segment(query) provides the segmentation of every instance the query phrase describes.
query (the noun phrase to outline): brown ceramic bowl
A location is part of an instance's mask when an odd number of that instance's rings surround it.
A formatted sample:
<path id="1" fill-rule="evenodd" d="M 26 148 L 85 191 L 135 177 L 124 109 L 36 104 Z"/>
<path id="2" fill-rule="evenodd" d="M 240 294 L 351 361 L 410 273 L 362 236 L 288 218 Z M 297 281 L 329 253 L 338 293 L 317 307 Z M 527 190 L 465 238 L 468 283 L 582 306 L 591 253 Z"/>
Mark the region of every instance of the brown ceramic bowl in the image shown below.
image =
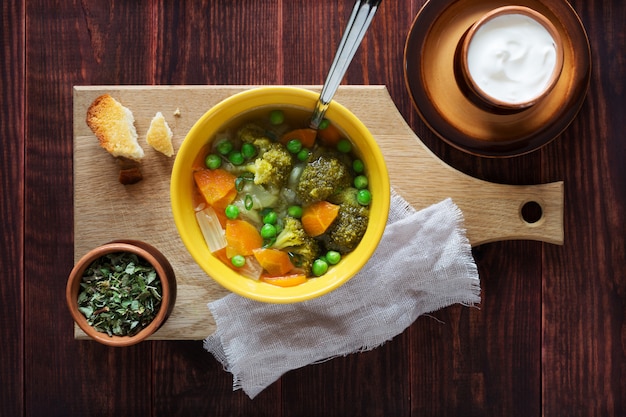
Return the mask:
<path id="1" fill-rule="evenodd" d="M 542 14 L 528 7 L 522 6 L 503 6 L 489 11 L 471 26 L 461 43 L 459 60 L 461 72 L 463 76 L 460 82 L 464 82 L 467 86 L 470 94 L 477 98 L 489 109 L 493 108 L 507 112 L 521 111 L 537 103 L 546 97 L 554 88 L 562 71 L 563 63 L 563 42 L 559 33 L 554 24 Z M 502 18 L 517 19 L 515 23 L 529 26 L 530 22 L 534 22 L 544 28 L 550 36 L 554 45 L 554 66 L 545 84 L 541 90 L 537 89 L 536 94 L 527 97 L 523 100 L 509 101 L 494 96 L 483 89 L 480 83 L 472 75 L 469 60 L 470 50 L 472 43 L 479 33 L 489 31 L 490 22 L 501 27 L 507 24 Z M 525 17 L 527 21 L 519 20 L 518 16 Z"/>
<path id="2" fill-rule="evenodd" d="M 164 323 L 173 309 L 176 297 L 176 281 L 173 269 L 167 259 L 154 247 L 144 242 L 133 240 L 118 240 L 98 247 L 85 254 L 76 264 L 70 273 L 66 288 L 66 301 L 73 319 L 82 330 L 92 339 L 106 345 L 120 347 L 133 345 L 142 341 L 157 331 Z M 86 318 L 78 309 L 78 297 L 80 289 L 80 285 L 84 271 L 97 259 L 107 254 L 116 252 L 127 252 L 135 254 L 149 262 L 154 267 L 161 282 L 162 292 L 161 306 L 153 321 L 133 336 L 110 336 L 106 333 L 99 332 L 89 325 Z"/>
<path id="3" fill-rule="evenodd" d="M 482 1 L 468 0 L 439 0 L 426 2 L 415 18 L 407 37 L 404 56 L 404 66 L 406 86 L 418 114 L 429 129 L 449 145 L 473 155 L 497 158 L 519 156 L 539 149 L 558 137 L 572 122 L 582 107 L 589 85 L 591 74 L 591 54 L 589 42 L 582 22 L 568 2 L 563 0 L 519 0 L 516 4 L 535 10 L 547 18 L 558 31 L 563 47 L 563 67 L 555 86 L 541 101 L 523 110 L 507 114 L 491 111 L 469 99 L 460 86 L 454 61 L 462 39 L 476 22 L 492 10 L 510 4 L 505 0 Z"/>

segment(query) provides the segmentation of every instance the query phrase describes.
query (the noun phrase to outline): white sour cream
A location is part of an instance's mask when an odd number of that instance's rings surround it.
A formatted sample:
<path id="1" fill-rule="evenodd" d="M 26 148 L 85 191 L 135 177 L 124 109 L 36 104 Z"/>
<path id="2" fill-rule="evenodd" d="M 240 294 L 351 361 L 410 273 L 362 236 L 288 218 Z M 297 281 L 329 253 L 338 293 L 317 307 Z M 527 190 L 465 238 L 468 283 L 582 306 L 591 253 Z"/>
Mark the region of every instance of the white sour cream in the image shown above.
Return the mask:
<path id="1" fill-rule="evenodd" d="M 487 94 L 499 101 L 514 104 L 530 101 L 540 95 L 547 86 L 556 66 L 557 54 L 555 41 L 545 27 L 530 17 L 520 14 L 499 15 L 485 22 L 474 34 L 468 48 L 468 70 L 476 85 Z"/>

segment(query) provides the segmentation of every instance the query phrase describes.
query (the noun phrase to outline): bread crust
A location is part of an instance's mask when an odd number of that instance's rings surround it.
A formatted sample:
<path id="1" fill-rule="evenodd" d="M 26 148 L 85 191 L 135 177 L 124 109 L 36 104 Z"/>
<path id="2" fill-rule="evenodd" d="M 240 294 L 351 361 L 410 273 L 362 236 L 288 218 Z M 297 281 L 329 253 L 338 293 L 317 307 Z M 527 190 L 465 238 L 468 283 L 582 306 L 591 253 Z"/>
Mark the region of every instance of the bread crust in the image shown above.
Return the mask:
<path id="1" fill-rule="evenodd" d="M 87 124 L 96 136 L 101 146 L 112 155 L 116 157 L 123 157 L 137 161 L 140 161 L 144 156 L 144 151 L 139 144 L 137 138 L 137 133 L 134 124 L 134 117 L 131 111 L 108 94 L 103 94 L 95 99 L 88 109 L 86 120 Z"/>

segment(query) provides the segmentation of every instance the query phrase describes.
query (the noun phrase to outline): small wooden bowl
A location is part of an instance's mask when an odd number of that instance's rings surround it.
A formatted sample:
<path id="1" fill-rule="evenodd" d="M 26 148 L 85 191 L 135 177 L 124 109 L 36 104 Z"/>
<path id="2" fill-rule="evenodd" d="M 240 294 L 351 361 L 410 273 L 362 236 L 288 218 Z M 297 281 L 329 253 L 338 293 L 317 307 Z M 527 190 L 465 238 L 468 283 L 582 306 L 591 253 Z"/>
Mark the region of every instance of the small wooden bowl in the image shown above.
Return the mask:
<path id="1" fill-rule="evenodd" d="M 521 111 L 530 107 L 544 99 L 554 88 L 558 81 L 562 71 L 564 59 L 563 42 L 558 31 L 552 22 L 542 14 L 530 8 L 522 6 L 503 6 L 489 11 L 473 24 L 463 38 L 460 47 L 460 55 L 455 59 L 460 60 L 459 64 L 463 79 L 460 81 L 466 85 L 465 91 L 471 95 L 470 99 L 476 103 L 496 112 L 511 113 Z M 521 15 L 531 19 L 543 27 L 553 39 L 555 48 L 555 64 L 551 74 L 545 86 L 535 95 L 524 101 L 507 102 L 495 97 L 484 91 L 471 74 L 468 57 L 470 46 L 477 32 L 484 28 L 486 24 L 499 17 L 508 15 Z"/>
<path id="2" fill-rule="evenodd" d="M 76 264 L 70 273 L 66 288 L 66 301 L 73 319 L 86 334 L 94 340 L 106 345 L 118 347 L 130 346 L 139 343 L 157 331 L 169 317 L 175 303 L 177 287 L 174 270 L 168 260 L 155 248 L 147 243 L 135 240 L 118 240 L 98 247 L 85 254 Z M 99 332 L 89 325 L 85 317 L 78 309 L 78 297 L 83 274 L 92 262 L 107 254 L 117 252 L 126 252 L 135 254 L 149 262 L 155 269 L 161 282 L 162 294 L 161 306 L 154 320 L 147 326 L 133 336 L 110 336 L 106 333 Z"/>

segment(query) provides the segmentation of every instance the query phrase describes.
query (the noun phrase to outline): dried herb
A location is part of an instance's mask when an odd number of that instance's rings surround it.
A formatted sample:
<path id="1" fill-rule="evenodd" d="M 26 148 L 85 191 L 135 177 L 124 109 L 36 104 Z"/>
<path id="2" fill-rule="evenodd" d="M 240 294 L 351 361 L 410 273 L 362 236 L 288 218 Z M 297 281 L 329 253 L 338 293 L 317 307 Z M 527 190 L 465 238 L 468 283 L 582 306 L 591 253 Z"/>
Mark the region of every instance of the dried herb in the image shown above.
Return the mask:
<path id="1" fill-rule="evenodd" d="M 125 252 L 116 252 L 104 256 L 96 260 L 87 268 L 83 274 L 78 301 L 79 310 L 84 314 L 89 324 L 100 332 L 118 336 L 131 336 L 137 333 L 151 322 L 159 311 L 162 295 L 161 283 L 153 266 L 137 255 Z"/>

